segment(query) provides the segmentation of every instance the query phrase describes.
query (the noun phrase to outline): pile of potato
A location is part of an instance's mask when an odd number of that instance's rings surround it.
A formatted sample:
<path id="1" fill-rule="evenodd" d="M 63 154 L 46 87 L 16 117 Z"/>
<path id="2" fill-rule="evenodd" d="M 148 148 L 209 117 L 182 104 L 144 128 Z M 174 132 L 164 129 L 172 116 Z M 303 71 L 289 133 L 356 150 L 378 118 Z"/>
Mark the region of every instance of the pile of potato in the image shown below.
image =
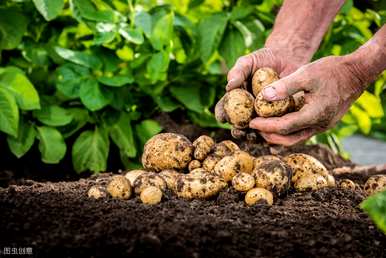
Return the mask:
<path id="1" fill-rule="evenodd" d="M 274 200 L 286 194 L 290 188 L 299 191 L 315 190 L 327 187 L 336 187 L 335 179 L 320 161 L 311 156 L 301 153 L 295 153 L 284 157 L 273 155 L 254 157 L 239 148 L 237 144 L 229 140 L 216 143 L 211 137 L 203 135 L 198 138 L 192 143 L 184 136 L 171 133 L 162 133 L 153 137 L 145 144 L 142 159 L 143 169 L 130 171 L 123 175 L 114 175 L 105 189 L 101 186 L 94 186 L 89 189 L 88 196 L 96 199 L 105 198 L 109 195 L 114 198 L 123 199 L 128 199 L 134 194 L 138 195 L 144 204 L 156 204 L 160 202 L 167 188 L 180 198 L 189 200 L 197 198 L 204 199 L 217 195 L 220 191 L 227 187 L 232 187 L 237 191 L 245 193 L 245 203 L 250 206 L 259 203 L 273 204 Z M 367 193 L 371 194 L 386 187 L 386 176 L 376 176 L 369 179 L 364 188 Z M 349 189 L 360 187 L 350 180 L 346 179 L 339 182 L 339 187 Z"/>

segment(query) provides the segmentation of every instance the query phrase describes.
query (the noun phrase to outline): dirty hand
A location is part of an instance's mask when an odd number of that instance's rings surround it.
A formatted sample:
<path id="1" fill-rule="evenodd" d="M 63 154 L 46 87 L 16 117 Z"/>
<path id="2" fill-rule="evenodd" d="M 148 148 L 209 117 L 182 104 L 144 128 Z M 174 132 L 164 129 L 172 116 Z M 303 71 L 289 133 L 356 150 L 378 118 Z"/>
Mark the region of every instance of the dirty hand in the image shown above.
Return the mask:
<path id="1" fill-rule="evenodd" d="M 301 67 L 297 71 L 282 79 L 273 83 L 265 88 L 262 92 L 265 99 L 269 101 L 273 101 L 283 99 L 298 92 L 304 91 L 305 105 L 297 112 L 290 113 L 280 117 L 264 118 L 260 117 L 253 119 L 250 123 L 250 127 L 258 130 L 264 139 L 270 143 L 281 144 L 287 146 L 295 144 L 306 140 L 315 134 L 326 130 L 334 126 L 345 113 L 353 102 L 358 98 L 365 88 L 366 81 L 363 77 L 363 73 L 357 65 L 350 61 L 350 57 L 344 56 L 342 57 L 327 57 Z"/>

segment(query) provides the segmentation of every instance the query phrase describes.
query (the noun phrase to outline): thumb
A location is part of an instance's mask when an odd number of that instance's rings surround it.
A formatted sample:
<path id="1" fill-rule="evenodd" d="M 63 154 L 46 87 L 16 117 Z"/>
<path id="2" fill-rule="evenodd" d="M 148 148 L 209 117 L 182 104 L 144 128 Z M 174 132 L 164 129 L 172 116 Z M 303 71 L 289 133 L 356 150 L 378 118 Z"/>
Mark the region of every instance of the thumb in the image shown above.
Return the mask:
<path id="1" fill-rule="evenodd" d="M 262 90 L 262 94 L 265 100 L 270 101 L 275 101 L 284 99 L 298 92 L 303 91 L 307 91 L 308 87 L 308 85 L 307 80 L 303 79 L 300 78 L 301 75 L 296 74 L 292 74 L 279 80 L 274 82 L 271 84 L 267 86 Z"/>

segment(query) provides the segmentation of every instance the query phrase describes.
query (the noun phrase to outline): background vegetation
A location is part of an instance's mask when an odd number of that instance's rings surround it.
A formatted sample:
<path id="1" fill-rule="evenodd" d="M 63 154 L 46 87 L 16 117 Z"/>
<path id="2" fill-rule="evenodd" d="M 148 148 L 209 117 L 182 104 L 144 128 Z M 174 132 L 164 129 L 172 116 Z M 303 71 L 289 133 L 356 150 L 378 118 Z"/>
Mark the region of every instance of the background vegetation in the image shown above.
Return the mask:
<path id="1" fill-rule="evenodd" d="M 71 153 L 73 166 L 79 172 L 90 170 L 96 172 L 106 170 L 110 146 L 114 144 L 118 147 L 124 165 L 129 167 L 141 151 L 141 147 L 148 138 L 163 129 L 152 117 L 159 112 L 182 112 L 194 123 L 204 127 L 227 127 L 216 123 L 212 111 L 213 105 L 223 93 L 226 72 L 238 57 L 261 47 L 269 34 L 281 1 L 277 0 L 233 1 L 187 1 L 155 1 L 94 0 L 5 0 L 0 3 L 0 45 L 1 57 L 0 80 L 0 131 L 7 136 L 8 149 L 17 157 L 22 157 L 32 148 L 39 148 L 42 162 L 53 164 L 59 163 L 67 153 Z M 376 10 L 355 7 L 352 1 L 348 1 L 329 30 L 315 58 L 328 55 L 342 55 L 351 52 L 370 38 L 375 30 L 385 22 L 386 12 L 376 1 L 373 6 Z M 385 74 L 365 92 L 338 126 L 326 134 L 315 137 L 312 141 L 326 142 L 338 152 L 340 147 L 337 138 L 347 136 L 357 131 L 386 140 L 386 121 L 381 101 L 386 78 Z"/>

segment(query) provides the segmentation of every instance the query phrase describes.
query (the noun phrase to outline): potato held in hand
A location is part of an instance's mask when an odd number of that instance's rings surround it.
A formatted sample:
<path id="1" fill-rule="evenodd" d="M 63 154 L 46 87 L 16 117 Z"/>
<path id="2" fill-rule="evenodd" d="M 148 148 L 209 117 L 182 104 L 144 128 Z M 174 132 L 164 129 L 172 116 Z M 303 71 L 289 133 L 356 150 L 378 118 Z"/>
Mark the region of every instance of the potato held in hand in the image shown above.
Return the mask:
<path id="1" fill-rule="evenodd" d="M 150 169 L 157 171 L 168 169 L 182 169 L 186 167 L 191 160 L 193 155 L 193 145 L 185 136 L 172 133 L 162 133 L 152 137 L 145 145 L 144 150 L 142 157 L 142 163 L 145 168 Z"/>
<path id="2" fill-rule="evenodd" d="M 275 81 L 279 80 L 279 78 L 277 74 L 273 69 L 266 67 L 257 70 L 254 74 L 252 78 L 252 91 L 254 96 L 256 96 L 260 93 L 262 89 Z"/>
<path id="3" fill-rule="evenodd" d="M 224 109 L 228 122 L 232 124 L 235 128 L 242 129 L 247 128 L 251 119 L 253 118 L 254 110 L 254 97 L 248 91 L 241 89 L 235 89 L 225 94 L 224 99 Z"/>

